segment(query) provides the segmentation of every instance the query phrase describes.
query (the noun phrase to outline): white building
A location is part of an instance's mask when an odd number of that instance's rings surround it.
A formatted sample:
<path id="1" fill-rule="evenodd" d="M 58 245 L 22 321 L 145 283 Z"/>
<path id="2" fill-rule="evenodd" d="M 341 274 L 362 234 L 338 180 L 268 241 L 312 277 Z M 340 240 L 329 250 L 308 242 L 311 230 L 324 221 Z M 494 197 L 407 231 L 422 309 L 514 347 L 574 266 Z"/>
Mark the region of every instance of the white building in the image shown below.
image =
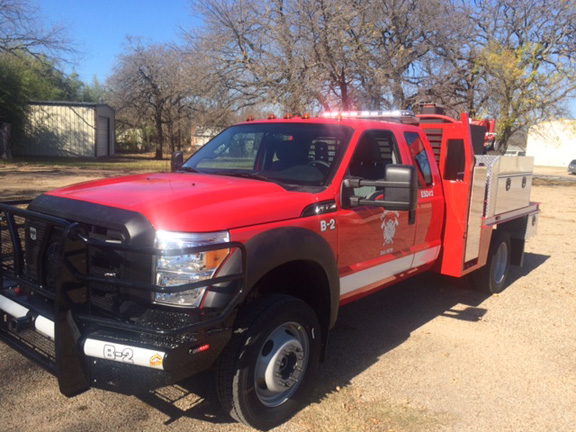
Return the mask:
<path id="1" fill-rule="evenodd" d="M 526 156 L 534 156 L 534 164 L 538 166 L 548 166 L 567 167 L 571 160 L 576 159 L 576 120 L 556 120 L 541 123 L 530 128 L 527 141 Z"/>
<path id="2" fill-rule="evenodd" d="M 24 138 L 21 143 L 11 146 L 14 154 L 24 156 L 51 156 L 90 157 L 111 156 L 115 154 L 115 140 L 114 131 L 115 113 L 113 109 L 105 104 L 66 102 L 29 102 L 30 110 Z"/>

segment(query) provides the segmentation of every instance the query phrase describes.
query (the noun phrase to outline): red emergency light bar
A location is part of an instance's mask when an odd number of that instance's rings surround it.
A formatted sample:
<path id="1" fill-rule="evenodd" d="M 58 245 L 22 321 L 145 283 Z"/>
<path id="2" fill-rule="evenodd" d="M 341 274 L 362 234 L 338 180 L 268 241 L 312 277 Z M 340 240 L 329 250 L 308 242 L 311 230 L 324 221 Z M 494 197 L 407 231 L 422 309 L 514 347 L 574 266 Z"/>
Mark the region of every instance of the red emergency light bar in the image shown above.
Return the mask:
<path id="1" fill-rule="evenodd" d="M 391 111 L 349 111 L 341 112 L 337 111 L 331 112 L 323 112 L 320 116 L 326 118 L 341 119 L 345 118 L 350 119 L 367 119 L 376 120 L 418 125 L 419 123 L 418 119 L 411 110 L 393 110 Z"/>

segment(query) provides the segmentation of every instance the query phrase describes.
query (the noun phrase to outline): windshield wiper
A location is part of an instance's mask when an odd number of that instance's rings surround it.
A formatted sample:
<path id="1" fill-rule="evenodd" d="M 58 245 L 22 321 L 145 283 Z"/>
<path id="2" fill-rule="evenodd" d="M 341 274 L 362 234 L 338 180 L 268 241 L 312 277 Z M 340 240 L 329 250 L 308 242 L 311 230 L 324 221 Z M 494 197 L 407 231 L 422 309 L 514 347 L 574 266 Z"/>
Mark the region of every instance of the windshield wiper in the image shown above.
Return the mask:
<path id="1" fill-rule="evenodd" d="M 256 173 L 240 172 L 219 172 L 216 174 L 223 175 L 237 177 L 245 178 L 264 181 L 269 182 L 276 182 L 275 180 L 265 176 Z"/>
<path id="2" fill-rule="evenodd" d="M 184 166 L 183 166 L 179 168 L 181 169 L 179 170 L 192 173 L 198 173 L 198 171 L 190 167 Z"/>

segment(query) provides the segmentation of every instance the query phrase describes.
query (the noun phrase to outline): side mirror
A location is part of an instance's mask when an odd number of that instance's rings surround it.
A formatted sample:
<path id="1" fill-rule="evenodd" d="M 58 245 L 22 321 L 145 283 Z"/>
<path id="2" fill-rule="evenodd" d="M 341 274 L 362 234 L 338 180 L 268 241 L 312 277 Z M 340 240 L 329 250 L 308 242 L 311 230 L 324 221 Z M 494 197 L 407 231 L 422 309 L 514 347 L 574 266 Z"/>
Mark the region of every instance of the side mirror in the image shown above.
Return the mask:
<path id="1" fill-rule="evenodd" d="M 171 162 L 171 172 L 176 172 L 181 169 L 182 166 L 184 162 L 183 153 L 184 152 L 179 151 L 172 153 Z"/>
<path id="2" fill-rule="evenodd" d="M 383 207 L 389 210 L 408 211 L 414 211 L 417 205 L 418 181 L 416 167 L 409 165 L 387 165 L 385 169 L 385 178 L 380 180 L 369 180 L 357 178 L 349 178 L 344 180 L 343 185 L 344 191 L 366 186 L 375 187 L 383 192 L 384 199 L 367 199 L 350 194 L 343 194 L 342 205 L 346 208 L 368 205 L 372 206 Z"/>

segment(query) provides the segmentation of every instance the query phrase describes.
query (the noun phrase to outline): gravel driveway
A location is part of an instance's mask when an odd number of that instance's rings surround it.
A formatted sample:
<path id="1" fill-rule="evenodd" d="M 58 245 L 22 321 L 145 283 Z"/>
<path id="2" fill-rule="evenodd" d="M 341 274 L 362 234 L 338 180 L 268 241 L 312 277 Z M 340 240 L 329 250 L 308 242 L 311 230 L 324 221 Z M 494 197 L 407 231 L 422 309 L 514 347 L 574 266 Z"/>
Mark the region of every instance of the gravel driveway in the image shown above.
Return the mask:
<path id="1" fill-rule="evenodd" d="M 512 267 L 510 286 L 501 295 L 487 296 L 468 290 L 462 282 L 433 275 L 424 275 L 342 308 L 337 325 L 331 335 L 328 360 L 321 366 L 321 375 L 310 405 L 276 431 L 576 431 L 576 301 L 574 281 L 576 262 L 576 182 L 562 170 L 543 169 L 536 171 L 546 176 L 535 180 L 531 199 L 542 203 L 538 235 L 528 243 L 524 269 Z M 0 342 L 0 431 L 239 431 L 248 429 L 232 422 L 219 407 L 209 372 L 174 385 L 140 397 L 120 395 L 93 389 L 69 400 L 58 392 L 56 379 Z M 87 179 L 103 173 L 71 172 L 19 173 L 13 170 L 0 169 L 0 199 L 48 189 L 53 186 Z"/>

